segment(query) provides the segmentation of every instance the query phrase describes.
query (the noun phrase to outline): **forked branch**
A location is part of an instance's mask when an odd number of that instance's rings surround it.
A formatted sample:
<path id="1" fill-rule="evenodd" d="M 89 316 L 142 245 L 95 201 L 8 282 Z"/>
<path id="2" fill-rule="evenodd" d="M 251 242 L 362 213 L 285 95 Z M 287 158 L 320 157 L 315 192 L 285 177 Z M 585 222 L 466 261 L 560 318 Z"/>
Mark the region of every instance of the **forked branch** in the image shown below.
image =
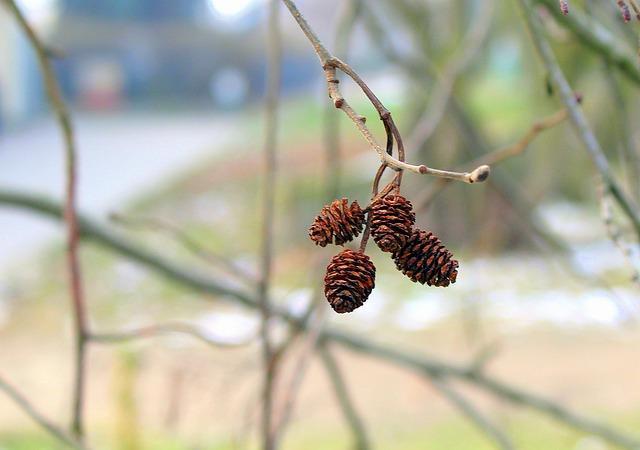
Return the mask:
<path id="1" fill-rule="evenodd" d="M 409 164 L 404 161 L 404 147 L 401 136 L 389 112 L 364 81 L 349 65 L 332 55 L 323 44 L 298 9 L 294 1 L 290 0 L 282 0 L 285 4 L 313 47 L 322 65 L 327 83 L 328 94 L 335 107 L 343 111 L 352 122 L 367 142 L 378 154 L 383 165 L 398 171 L 407 171 L 419 174 L 423 174 L 471 183 L 484 181 L 489 175 L 488 169 L 481 167 L 470 173 L 458 173 L 430 168 L 424 165 L 417 165 Z M 377 111 L 385 127 L 388 142 L 392 139 L 396 141 L 398 152 L 398 158 L 393 157 L 387 148 L 383 148 L 378 142 L 366 124 L 366 119 L 355 111 L 351 105 L 346 101 L 340 90 L 337 75 L 337 69 L 348 76 L 358 85 Z M 401 179 L 401 173 L 397 178 L 398 185 Z"/>

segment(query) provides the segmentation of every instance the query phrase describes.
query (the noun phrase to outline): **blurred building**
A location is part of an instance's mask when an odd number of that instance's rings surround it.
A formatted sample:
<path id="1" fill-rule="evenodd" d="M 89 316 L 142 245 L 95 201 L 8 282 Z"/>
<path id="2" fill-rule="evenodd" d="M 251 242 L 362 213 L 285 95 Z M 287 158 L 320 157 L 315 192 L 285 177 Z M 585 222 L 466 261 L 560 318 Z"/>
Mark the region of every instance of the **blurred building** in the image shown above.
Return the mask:
<path id="1" fill-rule="evenodd" d="M 169 108 L 235 108 L 262 97 L 265 87 L 266 61 L 264 43 L 264 0 L 20 0 L 20 5 L 43 39 L 60 57 L 53 61 L 66 96 L 78 107 L 95 110 L 108 110 L 126 108 L 164 109 Z M 0 122 L 16 123 L 34 116 L 44 108 L 45 104 L 36 64 L 28 44 L 5 11 L 0 13 L 0 109 Z M 291 90 L 305 86 L 319 74 L 315 63 L 307 64 L 315 56 L 305 47 L 305 53 L 286 52 L 283 74 L 283 90 Z"/>
<path id="2" fill-rule="evenodd" d="M 243 103 L 248 98 L 261 90 L 263 62 L 260 46 L 259 11 L 253 11 L 232 24 L 220 28 L 207 0 L 142 0 L 134 1 L 74 0 L 61 0 L 59 21 L 51 36 L 53 45 L 65 50 L 66 57 L 58 63 L 65 91 L 82 106 L 101 109 L 119 106 L 124 102 L 159 106 L 189 102 L 227 106 Z M 216 80 L 221 75 L 230 81 L 226 89 L 216 89 Z"/>

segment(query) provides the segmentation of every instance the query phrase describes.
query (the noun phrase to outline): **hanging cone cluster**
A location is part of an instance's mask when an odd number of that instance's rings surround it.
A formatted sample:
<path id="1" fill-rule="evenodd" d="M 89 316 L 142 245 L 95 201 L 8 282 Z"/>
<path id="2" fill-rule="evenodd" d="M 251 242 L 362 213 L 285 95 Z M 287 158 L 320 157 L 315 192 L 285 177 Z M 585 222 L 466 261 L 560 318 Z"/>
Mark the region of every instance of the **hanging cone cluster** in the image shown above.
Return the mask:
<path id="1" fill-rule="evenodd" d="M 352 240 L 359 235 L 362 230 L 364 223 L 364 213 L 356 200 L 349 206 L 347 198 L 339 200 L 335 200 L 330 204 L 323 207 L 320 213 L 315 219 L 309 230 L 309 237 L 319 246 L 324 247 L 328 244 L 332 243 L 336 245 L 341 245 Z"/>
<path id="2" fill-rule="evenodd" d="M 329 244 L 342 245 L 352 240 L 362 232 L 367 217 L 373 239 L 382 251 L 390 253 L 398 270 L 415 282 L 432 286 L 445 287 L 456 281 L 459 263 L 433 233 L 414 228 L 415 216 L 411 202 L 398 193 L 398 189 L 390 185 L 363 211 L 357 201 L 350 204 L 345 197 L 324 206 L 309 229 L 309 235 L 314 244 L 324 247 Z M 350 313 L 364 304 L 374 288 L 376 269 L 370 258 L 361 250 L 344 249 L 332 258 L 326 270 L 324 281 L 324 292 L 328 302 L 336 313 Z"/>
<path id="3" fill-rule="evenodd" d="M 325 288 L 325 295 L 332 308 L 338 313 L 348 313 L 363 305 L 375 286 L 375 266 L 367 255 L 361 252 L 346 249 L 333 257 L 327 268 L 324 280 Z"/>
<path id="4" fill-rule="evenodd" d="M 446 249 L 438 237 L 431 232 L 415 229 L 403 248 L 399 251 L 393 254 L 396 267 L 413 281 L 432 286 L 445 287 L 452 283 L 455 283 L 459 264 L 453 257 L 450 251 Z"/>
<path id="5" fill-rule="evenodd" d="M 415 219 L 415 214 L 411 202 L 401 195 L 395 194 L 390 194 L 375 200 L 371 206 L 371 229 L 373 238 L 375 242 L 382 251 L 390 253 L 394 253 L 400 250 L 405 244 L 411 235 Z"/>

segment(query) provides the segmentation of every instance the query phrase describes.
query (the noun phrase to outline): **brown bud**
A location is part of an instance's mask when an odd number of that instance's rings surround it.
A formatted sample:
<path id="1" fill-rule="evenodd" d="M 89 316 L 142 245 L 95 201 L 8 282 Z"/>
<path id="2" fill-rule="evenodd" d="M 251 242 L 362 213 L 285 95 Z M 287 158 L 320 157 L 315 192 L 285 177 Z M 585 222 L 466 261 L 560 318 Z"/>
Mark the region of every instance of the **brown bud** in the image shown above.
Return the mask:
<path id="1" fill-rule="evenodd" d="M 411 235 L 415 219 L 415 214 L 413 210 L 411 202 L 401 195 L 391 194 L 375 200 L 371 206 L 371 227 L 373 239 L 382 251 L 392 253 L 399 251 L 404 245 Z"/>
<path id="2" fill-rule="evenodd" d="M 361 252 L 346 249 L 333 257 L 327 268 L 324 280 L 324 290 L 326 298 L 333 309 L 338 313 L 348 313 L 363 305 L 368 298 L 375 285 L 375 266 L 367 255 Z"/>
<path id="3" fill-rule="evenodd" d="M 455 283 L 459 264 L 445 247 L 437 236 L 430 232 L 414 229 L 413 233 L 401 250 L 393 254 L 396 267 L 413 281 L 432 286 L 446 287 L 451 283 Z"/>
<path id="4" fill-rule="evenodd" d="M 329 243 L 340 245 L 350 241 L 361 233 L 364 223 L 364 213 L 356 200 L 349 206 L 347 198 L 339 200 L 335 200 L 330 204 L 323 207 L 320 213 L 315 219 L 309 230 L 309 237 L 318 245 L 324 247 Z"/>

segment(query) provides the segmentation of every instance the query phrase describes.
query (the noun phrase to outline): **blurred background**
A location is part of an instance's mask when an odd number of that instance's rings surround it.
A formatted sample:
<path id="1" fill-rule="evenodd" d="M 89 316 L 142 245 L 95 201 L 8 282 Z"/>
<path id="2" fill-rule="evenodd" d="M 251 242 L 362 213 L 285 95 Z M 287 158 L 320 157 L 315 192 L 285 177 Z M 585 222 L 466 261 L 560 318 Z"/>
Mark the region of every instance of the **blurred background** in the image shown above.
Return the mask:
<path id="1" fill-rule="evenodd" d="M 539 134 L 524 153 L 494 165 L 490 181 L 479 185 L 453 184 L 432 196 L 438 180 L 406 173 L 402 191 L 417 207 L 417 224 L 438 234 L 460 261 L 458 281 L 446 290 L 416 285 L 396 271 L 390 258 L 370 244 L 368 252 L 377 266 L 376 290 L 363 307 L 348 315 L 335 315 L 319 296 L 330 326 L 405 350 L 461 364 L 489 354 L 487 372 L 631 434 L 640 430 L 639 243 L 623 215 L 602 195 L 598 175 L 568 121 Z M 78 211 L 117 234 L 190 270 L 251 292 L 259 275 L 260 199 L 265 123 L 267 4 L 262 0 L 20 0 L 18 4 L 52 54 L 56 73 L 72 111 L 79 156 Z M 437 167 L 472 169 L 478 157 L 517 142 L 534 123 L 564 109 L 548 81 L 515 2 L 480 0 L 298 1 L 298 5 L 327 47 L 351 64 L 392 113 L 407 142 L 409 162 Z M 231 449 L 258 448 L 261 369 L 258 314 L 224 297 L 197 292 L 89 241 L 81 253 L 92 330 L 109 333 L 177 319 L 234 348 L 214 348 L 179 334 L 110 345 L 91 344 L 86 409 L 89 439 L 97 449 Z M 73 352 L 62 223 L 8 204 L 2 192 L 23 192 L 63 201 L 64 161 L 62 137 L 49 109 L 35 54 L 7 8 L 0 6 L 0 373 L 21 390 L 49 418 L 65 427 L 69 416 Z M 337 249 L 315 247 L 306 230 L 322 206 L 337 196 L 367 204 L 378 159 L 345 116 L 329 105 L 322 69 L 311 47 L 284 6 L 279 17 L 283 34 L 273 301 L 297 316 L 315 304 L 325 265 Z M 436 387 L 414 372 L 336 347 L 334 352 L 374 448 L 476 450 L 495 447 Z M 553 12 L 540 8 L 540 14 L 569 82 L 584 97 L 583 106 L 628 196 L 640 200 L 638 83 L 617 71 L 561 24 Z M 311 356 L 282 449 L 351 449 L 351 438 L 321 359 Z M 599 436 L 568 427 L 531 409 L 514 407 L 469 384 L 455 386 L 508 434 L 518 449 L 600 450 L 617 448 Z M 63 449 L 5 397 L 0 395 L 0 449 Z M 612 42 L 637 65 L 638 22 L 623 24 L 614 1 L 572 1 L 576 13 L 590 16 L 616 38 Z M 383 142 L 384 131 L 374 110 L 354 84 L 344 79 L 340 88 Z M 296 339 L 283 358 L 279 387 L 284 391 L 306 350 L 304 337 Z M 275 324 L 276 341 L 287 341 L 288 327 Z"/>

